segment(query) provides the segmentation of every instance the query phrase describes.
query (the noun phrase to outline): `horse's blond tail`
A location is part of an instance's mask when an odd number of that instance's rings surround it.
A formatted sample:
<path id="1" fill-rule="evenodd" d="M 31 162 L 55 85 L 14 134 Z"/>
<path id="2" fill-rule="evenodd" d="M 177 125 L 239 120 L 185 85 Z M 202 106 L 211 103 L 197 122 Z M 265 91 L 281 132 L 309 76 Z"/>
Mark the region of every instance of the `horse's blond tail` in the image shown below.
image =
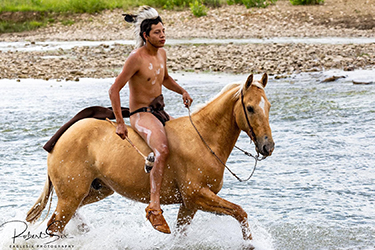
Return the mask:
<path id="1" fill-rule="evenodd" d="M 53 191 L 53 185 L 48 175 L 45 183 L 44 188 L 42 193 L 36 202 L 30 210 L 28 211 L 26 219 L 27 222 L 33 223 L 40 218 L 41 215 L 49 200 L 50 195 Z M 49 207 L 48 212 L 46 217 L 47 217 L 50 209 Z"/>

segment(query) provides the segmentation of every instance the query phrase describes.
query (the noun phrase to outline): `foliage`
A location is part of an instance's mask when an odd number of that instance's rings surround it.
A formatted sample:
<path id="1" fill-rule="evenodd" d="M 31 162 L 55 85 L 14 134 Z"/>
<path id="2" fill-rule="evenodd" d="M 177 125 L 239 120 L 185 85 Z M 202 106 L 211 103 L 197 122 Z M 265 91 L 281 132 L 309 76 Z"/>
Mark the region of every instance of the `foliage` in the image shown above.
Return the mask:
<path id="1" fill-rule="evenodd" d="M 66 26 L 70 26 L 74 24 L 75 22 L 72 20 L 66 19 L 68 20 L 62 20 L 61 23 L 62 24 Z"/>
<path id="2" fill-rule="evenodd" d="M 291 5 L 307 5 L 320 4 L 324 3 L 324 0 L 291 0 L 289 1 L 293 4 Z"/>
<path id="3" fill-rule="evenodd" d="M 12 22 L 0 21 L 0 33 L 13 32 L 19 32 L 31 30 L 36 29 L 45 25 L 45 23 L 37 21 L 29 21 L 20 23 L 16 22 Z"/>
<path id="4" fill-rule="evenodd" d="M 0 12 L 9 11 L 13 12 L 18 11 L 41 11 L 56 12 L 60 13 L 63 12 L 84 13 L 82 12 L 92 13 L 99 12 L 105 9 L 123 8 L 123 0 L 0 0 Z"/>
<path id="5" fill-rule="evenodd" d="M 256 7 L 260 8 L 264 8 L 272 4 L 275 4 L 277 0 L 227 0 L 227 4 L 230 5 L 237 4 L 241 4 L 246 6 L 246 8 Z"/>
<path id="6" fill-rule="evenodd" d="M 190 3 L 190 8 L 192 12 L 195 15 L 193 16 L 199 17 L 208 15 L 207 14 L 207 9 L 202 3 L 197 0 L 196 0 L 192 3 Z"/>
<path id="7" fill-rule="evenodd" d="M 38 17 L 42 17 L 37 20 L 29 15 L 19 15 L 26 17 L 26 19 L 18 20 L 2 20 L 0 26 L 0 33 L 6 32 L 30 30 L 45 25 L 52 22 L 50 16 L 60 15 L 63 19 L 72 13 L 95 13 L 100 12 L 106 9 L 111 9 L 120 8 L 124 9 L 136 7 L 143 5 L 148 5 L 157 8 L 161 8 L 179 10 L 190 7 L 193 14 L 198 17 L 206 15 L 209 7 L 220 7 L 226 0 L 0 0 L 0 14 L 3 12 L 13 12 L 36 13 Z M 60 21 L 65 25 L 71 25 L 73 21 L 67 20 Z M 230 1 L 261 1 L 259 0 L 228 0 Z M 277 0 L 266 0 L 266 2 L 275 1 Z M 37 23 L 32 23 L 32 21 L 37 21 Z"/>
<path id="8" fill-rule="evenodd" d="M 224 1 L 218 0 L 203 0 L 203 4 L 206 6 L 210 7 L 217 8 L 221 6 L 222 6 L 223 2 Z"/>

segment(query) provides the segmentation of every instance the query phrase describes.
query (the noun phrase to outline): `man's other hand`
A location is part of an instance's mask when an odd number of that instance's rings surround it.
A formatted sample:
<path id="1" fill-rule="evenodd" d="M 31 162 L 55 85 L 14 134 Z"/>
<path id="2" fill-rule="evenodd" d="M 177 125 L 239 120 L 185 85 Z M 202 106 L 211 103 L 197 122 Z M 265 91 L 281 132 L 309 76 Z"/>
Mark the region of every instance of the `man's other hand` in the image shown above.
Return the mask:
<path id="1" fill-rule="evenodd" d="M 120 136 L 123 140 L 128 136 L 128 132 L 127 128 L 125 124 L 118 124 L 116 130 L 116 134 Z"/>

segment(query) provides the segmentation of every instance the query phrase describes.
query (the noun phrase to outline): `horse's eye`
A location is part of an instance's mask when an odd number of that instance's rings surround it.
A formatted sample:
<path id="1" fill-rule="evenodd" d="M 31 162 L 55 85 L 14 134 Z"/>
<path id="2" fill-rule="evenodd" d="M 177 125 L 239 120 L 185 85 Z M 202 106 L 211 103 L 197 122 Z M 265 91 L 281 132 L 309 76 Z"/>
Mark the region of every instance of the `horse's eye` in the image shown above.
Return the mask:
<path id="1" fill-rule="evenodd" d="M 254 113 L 254 110 L 252 106 L 247 106 L 247 111 L 250 113 Z"/>

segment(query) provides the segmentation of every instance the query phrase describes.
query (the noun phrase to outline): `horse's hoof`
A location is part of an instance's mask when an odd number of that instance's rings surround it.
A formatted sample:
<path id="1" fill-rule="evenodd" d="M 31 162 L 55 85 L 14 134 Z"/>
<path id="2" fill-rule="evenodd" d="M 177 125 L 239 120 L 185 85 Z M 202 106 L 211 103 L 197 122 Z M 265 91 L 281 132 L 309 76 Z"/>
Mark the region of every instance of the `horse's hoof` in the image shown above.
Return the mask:
<path id="1" fill-rule="evenodd" d="M 242 243 L 241 249 L 248 250 L 254 250 L 255 248 L 251 243 L 247 242 L 243 244 Z"/>
<path id="2" fill-rule="evenodd" d="M 88 233 L 90 230 L 89 226 L 85 223 L 82 223 L 78 225 L 77 228 L 79 232 L 84 233 Z"/>

